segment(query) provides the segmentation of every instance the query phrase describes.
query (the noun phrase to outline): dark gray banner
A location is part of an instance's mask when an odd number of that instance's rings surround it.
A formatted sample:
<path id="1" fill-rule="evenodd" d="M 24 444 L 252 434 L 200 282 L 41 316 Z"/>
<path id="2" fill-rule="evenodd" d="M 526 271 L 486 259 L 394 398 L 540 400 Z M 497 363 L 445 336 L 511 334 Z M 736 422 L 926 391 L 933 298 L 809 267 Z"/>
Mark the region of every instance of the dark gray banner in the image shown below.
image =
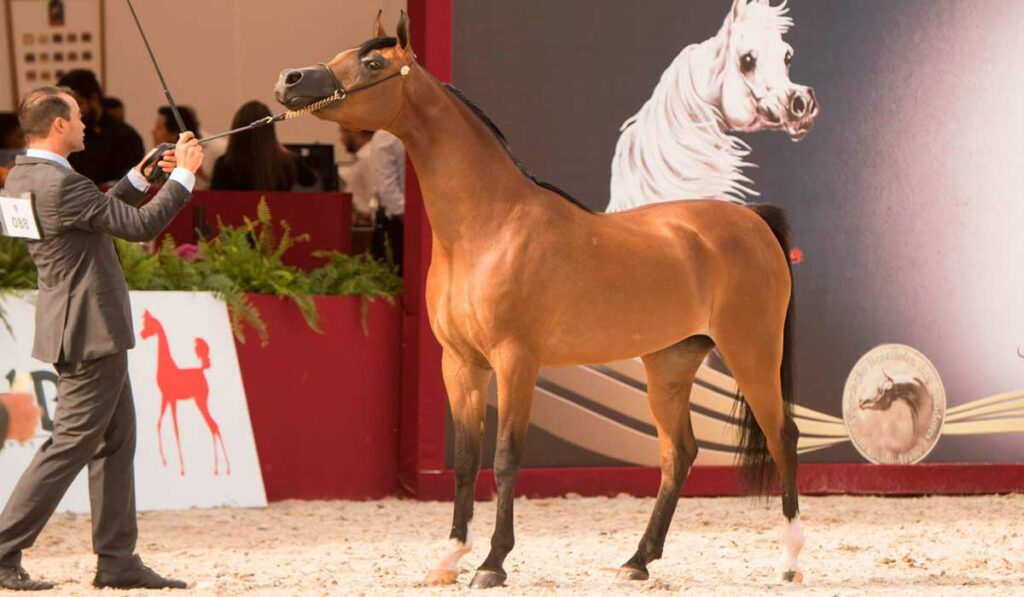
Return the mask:
<path id="1" fill-rule="evenodd" d="M 801 444 L 804 462 L 1012 462 L 1024 458 L 1024 206 L 1017 177 L 1024 169 L 1024 118 L 1024 64 L 1019 45 L 1024 3 L 1012 0 L 791 0 L 788 15 L 794 25 L 782 37 L 793 50 L 789 81 L 812 87 L 820 110 L 809 133 L 797 143 L 789 131 L 734 132 L 720 122 L 714 134 L 750 145 L 737 183 L 759 194 L 741 193 L 742 199 L 774 203 L 787 209 L 798 253 L 795 257 L 797 402 L 806 409 L 800 427 L 814 441 Z M 604 211 L 611 197 L 612 165 L 622 125 L 655 96 L 659 81 L 675 76 L 673 92 L 663 94 L 665 118 L 699 120 L 706 112 L 680 83 L 724 76 L 683 52 L 718 35 L 735 4 L 730 0 L 646 0 L 641 3 L 605 0 L 455 0 L 454 81 L 504 132 L 514 153 L 537 177 L 560 186 L 596 211 Z M 653 446 L 653 431 L 629 401 L 645 409 L 642 374 L 624 365 L 618 371 L 587 367 L 572 375 L 542 373 L 535 409 L 529 460 L 532 465 L 650 464 L 636 455 Z M 677 129 L 695 140 L 694 129 L 653 118 L 641 124 L 632 152 L 665 142 L 664 165 L 698 189 L 716 174 L 714 158 L 706 169 L 694 167 L 702 161 L 662 138 Z M 730 381 L 704 374 L 708 396 L 694 408 L 710 419 L 704 433 L 694 422 L 705 453 L 727 453 L 727 418 L 721 412 Z M 746 32 L 760 68 L 779 68 L 776 41 Z M 596 438 L 569 436 L 580 428 L 608 434 Z M 727 57 L 721 68 L 743 68 L 737 55 Z"/>

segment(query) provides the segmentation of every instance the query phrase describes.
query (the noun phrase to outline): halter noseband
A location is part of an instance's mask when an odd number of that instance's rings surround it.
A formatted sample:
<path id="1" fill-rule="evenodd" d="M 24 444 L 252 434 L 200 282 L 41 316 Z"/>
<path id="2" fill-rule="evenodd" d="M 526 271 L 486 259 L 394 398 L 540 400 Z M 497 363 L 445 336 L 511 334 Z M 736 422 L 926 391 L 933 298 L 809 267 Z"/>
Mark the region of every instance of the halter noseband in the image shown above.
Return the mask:
<path id="1" fill-rule="evenodd" d="M 351 94 L 368 89 L 385 82 L 393 78 L 400 76 L 404 78 L 408 75 L 411 70 L 410 65 L 403 65 L 400 70 L 376 81 L 352 88 L 347 90 L 343 87 L 331 68 L 325 63 L 318 63 L 328 74 L 335 87 L 334 95 L 323 98 L 321 101 L 332 99 L 335 101 L 340 101 L 345 99 Z"/>

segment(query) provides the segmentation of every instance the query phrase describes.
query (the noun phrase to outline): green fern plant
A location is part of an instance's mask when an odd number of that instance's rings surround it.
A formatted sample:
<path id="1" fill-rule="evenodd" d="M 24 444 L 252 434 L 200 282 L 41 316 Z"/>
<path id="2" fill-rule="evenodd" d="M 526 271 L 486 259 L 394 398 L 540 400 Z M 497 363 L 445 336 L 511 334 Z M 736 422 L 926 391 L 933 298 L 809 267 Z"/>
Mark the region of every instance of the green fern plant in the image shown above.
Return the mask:
<path id="1" fill-rule="evenodd" d="M 37 285 L 37 271 L 29 253 L 22 241 L 13 238 L 0 236 L 0 298 L 17 290 L 34 289 Z M 0 322 L 8 332 L 14 334 L 2 305 L 0 306 Z"/>
<path id="2" fill-rule="evenodd" d="M 246 343 L 244 324 L 251 326 L 257 333 L 261 346 L 267 345 L 269 341 L 268 330 L 258 311 L 229 278 L 217 272 L 206 262 L 201 259 L 191 260 L 181 258 L 176 254 L 174 240 L 166 235 L 158 250 L 152 254 L 146 254 L 139 244 L 115 239 L 118 254 L 129 288 L 144 291 L 208 291 L 227 304 L 232 331 L 239 342 Z"/>
<path id="3" fill-rule="evenodd" d="M 282 263 L 283 255 L 297 243 L 308 241 L 308 235 L 293 235 L 289 224 L 285 221 L 280 222 L 281 233 L 279 237 L 275 232 L 271 213 L 264 197 L 257 206 L 257 217 L 254 221 L 246 217 L 242 226 L 228 228 L 218 221 L 220 232 L 215 239 L 200 241 L 199 250 L 205 267 L 221 277 L 220 292 L 248 292 L 274 295 L 288 299 L 296 304 L 309 327 L 318 333 L 322 333 L 318 325 L 319 314 L 310 292 L 308 275 L 296 268 Z"/>
<path id="4" fill-rule="evenodd" d="M 184 259 L 177 254 L 173 239 L 166 237 L 155 254 L 147 254 L 139 244 L 115 239 L 116 248 L 129 289 L 145 291 L 209 291 L 228 305 L 233 333 L 240 342 L 245 342 L 245 325 L 252 326 L 262 346 L 268 343 L 268 330 L 258 311 L 244 293 L 270 294 L 286 298 L 296 304 L 310 328 L 320 334 L 319 317 L 313 295 L 362 296 L 363 330 L 367 332 L 367 312 L 369 303 L 379 298 L 394 304 L 394 297 L 402 293 L 402 282 L 388 247 L 387 262 L 377 262 L 367 254 L 352 256 L 336 252 L 318 252 L 314 254 L 326 260 L 326 264 L 308 274 L 284 264 L 283 257 L 295 244 L 308 241 L 308 235 L 295 235 L 286 220 L 275 225 L 265 198 L 258 203 L 255 221 L 246 217 L 242 226 L 225 226 L 218 221 L 220 232 L 215 239 L 200 241 L 198 259 Z M 37 272 L 30 255 L 21 241 L 0 236 L 0 295 L 23 289 L 35 289 L 37 281 Z M 10 331 L 11 327 L 0 306 L 0 322 Z"/>

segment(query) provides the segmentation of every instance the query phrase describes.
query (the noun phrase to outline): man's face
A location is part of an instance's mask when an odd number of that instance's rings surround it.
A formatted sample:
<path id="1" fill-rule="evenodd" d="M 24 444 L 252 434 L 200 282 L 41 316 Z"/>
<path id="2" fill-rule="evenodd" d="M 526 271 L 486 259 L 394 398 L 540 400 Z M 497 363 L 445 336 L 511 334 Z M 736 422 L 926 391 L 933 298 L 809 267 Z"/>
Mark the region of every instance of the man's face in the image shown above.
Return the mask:
<path id="1" fill-rule="evenodd" d="M 55 131 L 64 147 L 68 153 L 72 153 L 84 150 L 85 125 L 82 118 L 82 113 L 78 103 L 73 97 L 65 94 L 61 96 L 68 103 L 70 110 L 70 120 L 65 120 L 60 117 L 60 123 L 55 122 L 55 126 L 51 133 Z"/>

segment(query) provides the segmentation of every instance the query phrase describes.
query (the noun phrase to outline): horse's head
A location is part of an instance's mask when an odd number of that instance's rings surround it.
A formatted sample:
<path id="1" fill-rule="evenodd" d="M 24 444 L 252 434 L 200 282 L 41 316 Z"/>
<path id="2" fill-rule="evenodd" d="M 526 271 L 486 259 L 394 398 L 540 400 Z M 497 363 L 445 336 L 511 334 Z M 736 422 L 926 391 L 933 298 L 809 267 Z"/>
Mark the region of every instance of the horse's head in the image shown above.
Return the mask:
<path id="1" fill-rule="evenodd" d="M 159 322 L 151 314 L 148 309 L 143 312 L 143 326 L 139 336 L 144 340 L 146 340 L 157 332 L 160 326 Z"/>
<path id="2" fill-rule="evenodd" d="M 771 6 L 768 0 L 735 0 L 716 39 L 719 43 L 719 59 L 723 61 L 719 75 L 721 83 L 721 109 L 726 125 L 732 130 L 743 132 L 766 130 L 785 130 L 794 141 L 799 141 L 809 132 L 818 113 L 818 105 L 812 88 L 790 82 L 789 71 L 794 49 L 781 37 L 793 25 L 785 1 L 777 6 Z"/>
<path id="3" fill-rule="evenodd" d="M 866 410 L 888 410 L 892 404 L 897 395 L 896 388 L 896 383 L 893 378 L 883 371 L 884 378 L 877 388 L 875 394 L 866 398 L 862 398 L 859 402 L 859 408 Z"/>
<path id="4" fill-rule="evenodd" d="M 905 401 L 915 413 L 922 404 L 923 399 L 927 392 L 924 382 L 918 378 L 902 375 L 898 375 L 894 378 L 883 371 L 884 378 L 878 386 L 874 395 L 868 398 L 861 399 L 859 403 L 860 408 L 868 410 L 888 410 L 894 401 L 899 400 Z"/>
<path id="5" fill-rule="evenodd" d="M 275 99 L 291 111 L 301 110 L 335 94 L 343 98 L 313 112 L 319 118 L 340 123 L 348 129 L 359 130 L 375 130 L 387 127 L 397 118 L 406 101 L 404 93 L 405 80 L 413 68 L 415 56 L 410 47 L 408 19 L 403 10 L 398 24 L 395 38 L 387 36 L 381 24 L 379 12 L 374 25 L 374 37 L 355 48 L 343 51 L 327 63 L 283 70 L 275 86 Z"/>

